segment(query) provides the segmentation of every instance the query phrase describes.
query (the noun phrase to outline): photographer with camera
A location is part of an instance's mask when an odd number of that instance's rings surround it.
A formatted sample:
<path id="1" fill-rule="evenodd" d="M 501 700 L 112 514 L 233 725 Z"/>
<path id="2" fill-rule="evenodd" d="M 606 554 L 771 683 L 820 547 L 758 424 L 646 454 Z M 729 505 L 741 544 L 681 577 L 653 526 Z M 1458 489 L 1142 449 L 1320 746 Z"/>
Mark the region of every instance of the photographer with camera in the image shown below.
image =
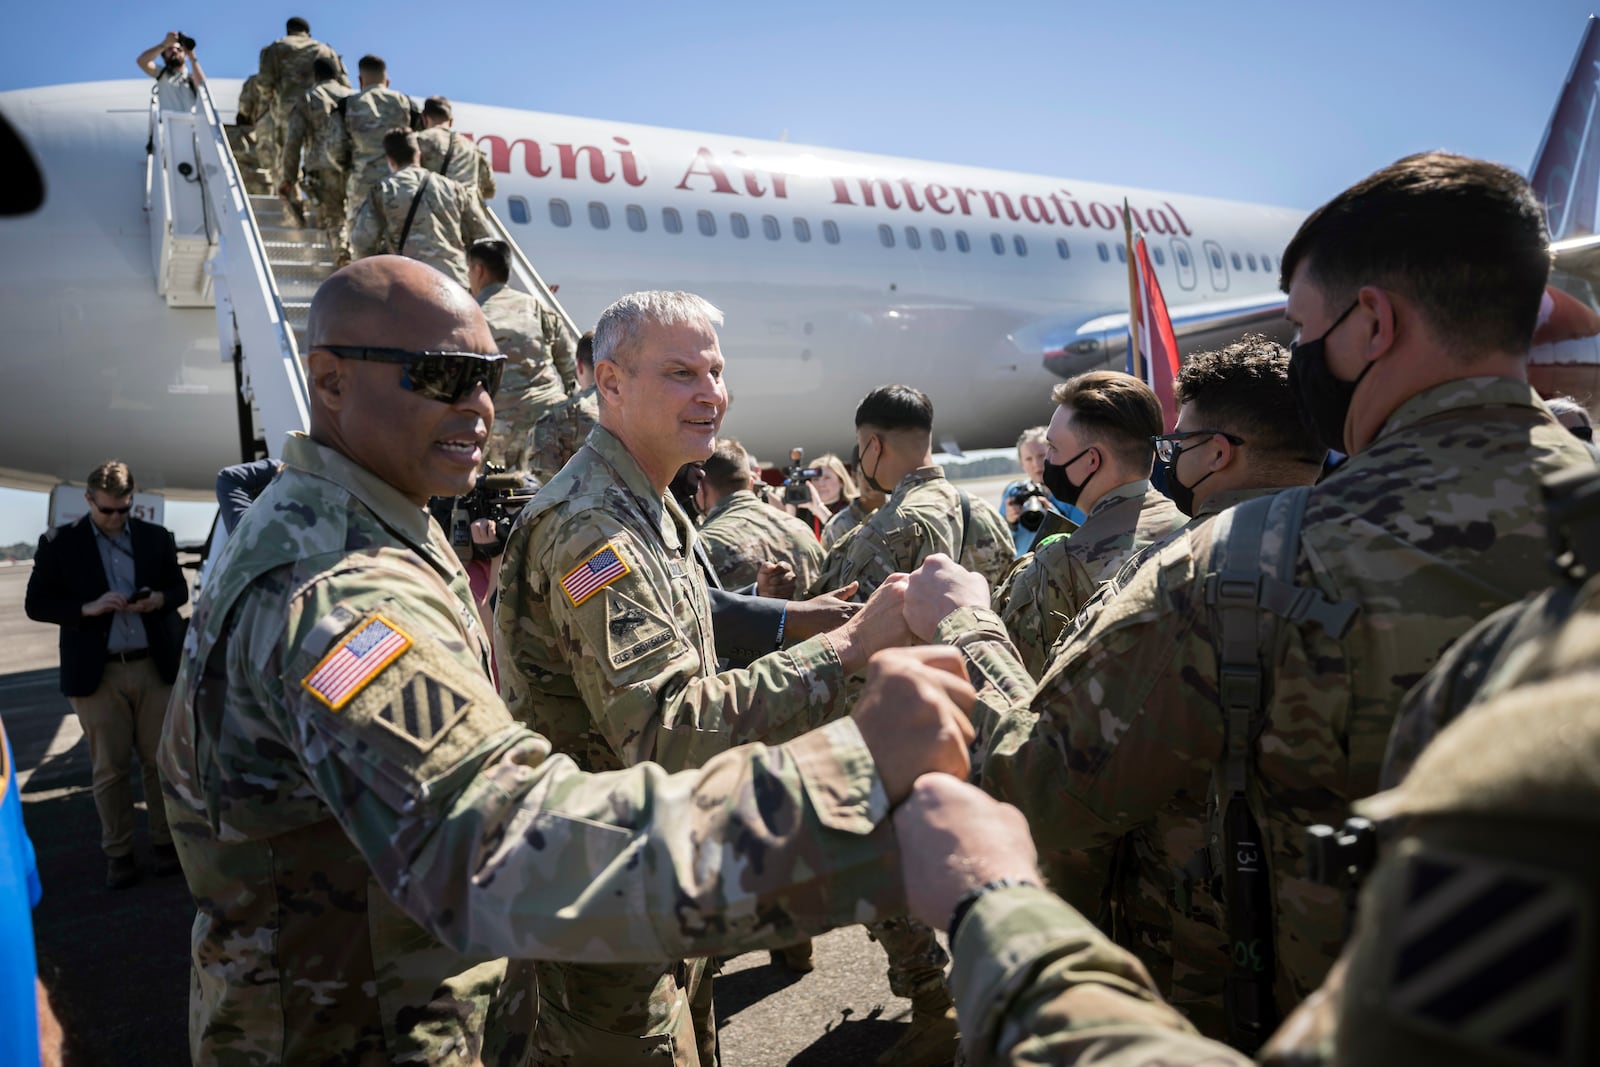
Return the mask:
<path id="1" fill-rule="evenodd" d="M 136 60 L 140 69 L 157 82 L 155 91 L 163 111 L 192 111 L 197 99 L 195 86 L 204 83 L 205 79 L 195 53 L 196 41 L 180 31 L 170 30 L 161 42 L 141 53 Z M 158 69 L 155 62 L 158 57 L 164 62 Z"/>
<path id="2" fill-rule="evenodd" d="M 1042 483 L 1043 471 L 1048 448 L 1046 427 L 1038 426 L 1025 429 L 1017 440 L 1017 455 L 1026 478 L 1008 483 L 1001 494 L 1002 513 L 1012 531 L 1016 555 L 1020 557 L 1028 551 L 1035 542 L 1055 533 L 1070 533 L 1082 522 L 1083 514 L 1079 509 L 1056 499 Z"/>

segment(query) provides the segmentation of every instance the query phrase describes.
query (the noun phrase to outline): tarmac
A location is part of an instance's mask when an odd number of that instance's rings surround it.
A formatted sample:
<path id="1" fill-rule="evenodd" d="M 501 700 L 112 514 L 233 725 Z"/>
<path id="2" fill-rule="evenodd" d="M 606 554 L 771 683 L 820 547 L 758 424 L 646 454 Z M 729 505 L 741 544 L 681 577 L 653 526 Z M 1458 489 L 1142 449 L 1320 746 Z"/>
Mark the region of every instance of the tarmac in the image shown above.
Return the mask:
<path id="1" fill-rule="evenodd" d="M 192 902 L 182 877 L 144 878 L 135 888 L 106 891 L 87 749 L 75 716 L 57 688 L 57 629 L 25 618 L 23 602 L 31 564 L 0 566 L 0 714 L 14 751 L 28 832 L 35 848 L 44 897 L 33 915 L 39 970 L 67 1036 L 67 1067 L 107 1064 L 171 1067 L 187 1063 L 187 1000 Z M 883 953 L 860 928 L 850 926 L 815 939 L 815 971 L 799 976 L 770 963 L 767 952 L 747 953 L 726 961 L 714 987 L 722 1063 L 728 1067 L 776 1067 L 783 1064 L 841 1067 L 870 1064 L 900 1036 L 910 1015 L 910 1002 L 889 992 Z M 993 502 L 1007 478 L 989 477 L 963 482 L 969 492 Z M 132 778 L 136 797 L 141 785 L 136 771 Z M 135 855 L 147 855 L 142 837 Z"/>

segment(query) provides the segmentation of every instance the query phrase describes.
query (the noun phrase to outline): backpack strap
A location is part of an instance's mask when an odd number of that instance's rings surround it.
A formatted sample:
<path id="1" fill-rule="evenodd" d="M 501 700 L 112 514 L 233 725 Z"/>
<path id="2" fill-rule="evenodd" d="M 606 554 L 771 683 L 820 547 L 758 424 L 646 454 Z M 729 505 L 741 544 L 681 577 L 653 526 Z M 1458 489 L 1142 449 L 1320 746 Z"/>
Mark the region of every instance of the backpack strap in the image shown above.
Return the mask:
<path id="1" fill-rule="evenodd" d="M 1273 989 L 1276 976 L 1274 898 L 1268 847 L 1255 809 L 1255 745 L 1270 716 L 1271 668 L 1276 663 L 1284 621 L 1315 624 L 1336 639 L 1346 634 L 1359 608 L 1355 603 L 1329 601 L 1319 589 L 1294 584 L 1302 524 L 1311 487 L 1299 487 L 1230 508 L 1216 517 L 1204 594 L 1214 629 L 1218 662 L 1218 696 L 1224 734 L 1223 757 L 1214 779 L 1208 822 L 1208 868 L 1214 892 L 1220 880 L 1231 956 L 1224 990 L 1230 1043 L 1247 1052 L 1256 1051 L 1277 1026 L 1280 1016 Z"/>
<path id="2" fill-rule="evenodd" d="M 403 255 L 403 249 L 410 231 L 421 200 L 426 192 L 431 182 L 432 172 L 426 172 L 423 180 L 414 196 L 394 250 L 396 255 Z"/>
<path id="3" fill-rule="evenodd" d="M 447 133 L 447 150 L 444 155 L 439 173 L 448 177 L 448 168 L 453 157 L 456 147 L 456 138 L 452 130 Z M 449 131 L 448 127 L 445 128 Z"/>
<path id="4" fill-rule="evenodd" d="M 959 486 L 954 486 L 959 496 L 962 520 L 961 535 L 961 543 L 954 558 L 959 563 L 971 538 L 971 502 L 968 493 Z"/>

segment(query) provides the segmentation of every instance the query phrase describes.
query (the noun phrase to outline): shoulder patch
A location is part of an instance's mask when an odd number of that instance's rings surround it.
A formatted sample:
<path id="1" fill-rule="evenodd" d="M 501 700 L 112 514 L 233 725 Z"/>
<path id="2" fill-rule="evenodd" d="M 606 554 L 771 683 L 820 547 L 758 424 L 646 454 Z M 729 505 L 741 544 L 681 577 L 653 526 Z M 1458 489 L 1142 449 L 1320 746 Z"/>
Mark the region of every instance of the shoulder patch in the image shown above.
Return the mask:
<path id="1" fill-rule="evenodd" d="M 563 577 L 560 584 L 573 607 L 579 606 L 601 590 L 630 572 L 629 567 L 613 544 L 609 542 Z"/>
<path id="2" fill-rule="evenodd" d="M 634 662 L 652 652 L 677 641 L 676 631 L 670 622 L 617 590 L 607 592 L 607 629 L 606 640 L 608 657 L 613 668 L 619 668 Z"/>
<path id="3" fill-rule="evenodd" d="M 397 697 L 386 704 L 377 714 L 376 721 L 426 751 L 433 747 L 467 711 L 472 699 L 434 677 L 419 672 L 402 686 Z"/>
<path id="4" fill-rule="evenodd" d="M 301 686 L 334 712 L 340 710 L 380 673 L 412 645 L 412 638 L 382 615 L 375 613 L 354 629 L 328 653 L 302 681 Z"/>

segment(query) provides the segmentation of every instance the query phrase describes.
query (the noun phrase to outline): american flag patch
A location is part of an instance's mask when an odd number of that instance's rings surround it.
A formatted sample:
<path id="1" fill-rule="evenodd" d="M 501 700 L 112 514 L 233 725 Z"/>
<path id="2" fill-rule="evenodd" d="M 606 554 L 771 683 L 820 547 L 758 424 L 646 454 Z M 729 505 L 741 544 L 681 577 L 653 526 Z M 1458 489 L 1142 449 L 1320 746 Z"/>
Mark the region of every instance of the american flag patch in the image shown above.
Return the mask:
<path id="1" fill-rule="evenodd" d="M 411 638 L 382 616 L 374 615 L 351 633 L 323 659 L 302 682 L 302 687 L 334 711 L 339 711 L 368 683 L 412 644 Z"/>
<path id="2" fill-rule="evenodd" d="M 564 577 L 560 585 L 574 607 L 580 605 L 606 586 L 630 572 L 629 568 L 613 545 L 608 543 Z"/>

